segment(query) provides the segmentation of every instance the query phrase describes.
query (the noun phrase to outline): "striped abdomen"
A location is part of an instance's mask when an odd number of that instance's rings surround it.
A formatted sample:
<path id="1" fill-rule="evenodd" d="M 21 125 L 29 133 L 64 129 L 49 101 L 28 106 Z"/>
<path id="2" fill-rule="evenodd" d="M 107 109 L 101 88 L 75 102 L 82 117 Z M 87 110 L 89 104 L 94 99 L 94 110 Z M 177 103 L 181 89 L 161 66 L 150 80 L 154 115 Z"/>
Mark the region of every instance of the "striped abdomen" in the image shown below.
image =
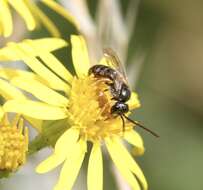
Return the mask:
<path id="1" fill-rule="evenodd" d="M 117 72 L 113 69 L 107 66 L 103 65 L 96 65 L 92 66 L 89 70 L 88 74 L 91 75 L 89 74 L 94 74 L 95 77 L 100 77 L 107 78 L 113 81 L 117 78 Z"/>

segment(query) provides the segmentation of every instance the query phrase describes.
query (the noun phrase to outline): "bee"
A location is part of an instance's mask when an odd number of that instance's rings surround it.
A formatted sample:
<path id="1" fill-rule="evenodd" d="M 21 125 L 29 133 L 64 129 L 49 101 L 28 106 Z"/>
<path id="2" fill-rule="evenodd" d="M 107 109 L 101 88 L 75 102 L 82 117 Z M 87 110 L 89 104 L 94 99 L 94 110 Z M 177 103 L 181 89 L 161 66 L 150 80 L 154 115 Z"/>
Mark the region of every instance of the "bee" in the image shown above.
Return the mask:
<path id="1" fill-rule="evenodd" d="M 95 78 L 99 80 L 103 80 L 109 87 L 110 93 L 111 91 L 112 98 L 115 102 L 115 103 L 111 108 L 111 114 L 116 116 L 120 116 L 122 120 L 123 126 L 123 132 L 125 129 L 125 119 L 149 132 L 153 135 L 157 137 L 159 137 L 156 133 L 145 127 L 139 123 L 135 121 L 134 121 L 125 115 L 129 110 L 129 107 L 127 103 L 131 96 L 131 91 L 129 87 L 126 75 L 121 63 L 118 57 L 114 51 L 112 49 L 108 48 L 109 49 L 104 49 L 103 52 L 104 57 L 109 65 L 113 65 L 111 66 L 110 66 L 98 64 L 91 67 L 88 72 L 89 75 L 93 74 Z"/>

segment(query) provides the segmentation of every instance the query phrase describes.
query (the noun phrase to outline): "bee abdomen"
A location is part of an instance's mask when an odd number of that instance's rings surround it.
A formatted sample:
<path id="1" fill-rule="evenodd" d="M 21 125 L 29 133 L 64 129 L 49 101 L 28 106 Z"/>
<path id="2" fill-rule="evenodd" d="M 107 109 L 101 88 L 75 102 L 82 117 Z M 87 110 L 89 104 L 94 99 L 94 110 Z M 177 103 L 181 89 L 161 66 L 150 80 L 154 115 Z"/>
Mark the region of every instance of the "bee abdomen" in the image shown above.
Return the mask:
<path id="1" fill-rule="evenodd" d="M 100 77 L 109 78 L 111 80 L 115 80 L 117 75 L 117 72 L 113 69 L 107 66 L 103 65 L 95 65 L 93 66 L 92 66 L 89 70 L 88 74 L 91 75 L 89 74 L 94 74 L 95 77 Z"/>

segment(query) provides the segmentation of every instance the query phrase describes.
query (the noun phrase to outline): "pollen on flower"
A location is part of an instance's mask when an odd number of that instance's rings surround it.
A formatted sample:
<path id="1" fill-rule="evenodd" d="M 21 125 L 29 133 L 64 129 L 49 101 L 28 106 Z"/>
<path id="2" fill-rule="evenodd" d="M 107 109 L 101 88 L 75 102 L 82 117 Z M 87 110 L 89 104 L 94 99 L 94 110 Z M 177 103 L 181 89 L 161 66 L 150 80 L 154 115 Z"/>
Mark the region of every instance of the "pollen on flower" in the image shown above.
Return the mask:
<path id="1" fill-rule="evenodd" d="M 82 78 L 74 78 L 72 82 L 72 88 L 70 94 L 70 100 L 68 109 L 69 115 L 69 119 L 72 125 L 73 126 L 80 129 L 80 137 L 90 141 L 96 141 L 101 140 L 107 137 L 115 136 L 123 136 L 123 131 L 122 122 L 121 118 L 117 116 L 113 116 L 110 111 L 112 106 L 115 101 L 111 100 L 112 97 L 109 91 L 109 86 L 105 84 L 105 82 L 101 80 L 98 80 L 91 76 L 85 76 Z M 132 125 L 126 122 L 125 129 L 126 130 L 132 129 Z"/>
<path id="2" fill-rule="evenodd" d="M 21 119 L 20 119 L 18 124 L 10 124 L 4 121 L 1 122 L 0 127 L 0 170 L 3 170 L 14 171 L 21 165 L 25 163 L 26 159 L 26 153 L 28 149 L 28 130 L 27 128 L 23 128 L 23 123 Z"/>

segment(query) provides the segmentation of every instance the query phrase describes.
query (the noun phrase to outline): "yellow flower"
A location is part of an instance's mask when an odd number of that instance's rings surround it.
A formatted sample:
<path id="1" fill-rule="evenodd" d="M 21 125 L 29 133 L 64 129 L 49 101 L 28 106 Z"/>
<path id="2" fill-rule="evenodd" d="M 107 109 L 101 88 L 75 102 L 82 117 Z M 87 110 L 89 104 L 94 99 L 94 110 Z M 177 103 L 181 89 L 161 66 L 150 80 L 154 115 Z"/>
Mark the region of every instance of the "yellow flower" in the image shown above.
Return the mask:
<path id="1" fill-rule="evenodd" d="M 77 76 L 73 76 L 59 61 L 54 55 L 40 49 L 35 48 L 30 44 L 26 46 L 22 46 L 22 44 L 13 43 L 0 50 L 0 58 L 4 56 L 9 60 L 15 60 L 13 55 L 20 58 L 34 71 L 44 80 L 40 81 L 24 76 L 14 77 L 11 81 L 13 84 L 35 96 L 39 101 L 25 100 L 10 100 L 4 105 L 4 109 L 9 112 L 15 112 L 35 118 L 45 120 L 57 120 L 67 118 L 70 127 L 67 126 L 67 130 L 56 142 L 53 154 L 40 164 L 36 170 L 39 173 L 44 173 L 49 171 L 61 164 L 64 163 L 63 167 L 61 171 L 59 180 L 54 190 L 71 190 L 78 174 L 87 150 L 87 142 L 91 142 L 93 146 L 90 155 L 88 167 L 87 182 L 88 190 L 103 190 L 103 164 L 101 147 L 105 144 L 110 155 L 114 163 L 125 179 L 134 190 L 141 190 L 140 183 L 144 190 L 147 190 L 147 183 L 141 170 L 133 158 L 128 152 L 122 142 L 124 140 L 133 145 L 140 154 L 144 152 L 143 142 L 139 134 L 134 130 L 131 123 L 125 121 L 125 132 L 123 132 L 122 121 L 119 117 L 112 117 L 110 110 L 113 103 L 110 92 L 105 90 L 109 87 L 104 83 L 97 80 L 92 76 L 87 75 L 90 65 L 85 41 L 81 36 L 71 35 L 72 53 L 72 57 L 75 70 Z M 140 107 L 136 92 L 131 94 L 131 99 L 127 102 L 131 110 Z M 12 56 L 7 53 L 12 51 Z M 8 51 L 5 53 L 5 48 Z"/>
<path id="2" fill-rule="evenodd" d="M 4 80 L 9 80 L 14 77 L 22 77 L 26 78 L 26 80 L 30 79 L 34 79 L 42 82 L 48 86 L 52 88 L 56 88 L 60 90 L 60 87 L 65 85 L 64 84 L 57 81 L 57 77 L 51 72 L 46 69 L 45 67 L 36 65 L 33 64 L 33 69 L 35 70 L 42 69 L 46 74 L 50 80 L 48 81 L 47 82 L 47 77 L 43 77 L 39 72 L 38 75 L 34 74 L 34 73 L 21 70 L 8 68 L 0 68 L 0 77 L 3 79 L 0 79 L 0 93 L 6 100 L 11 99 L 26 99 L 26 97 L 18 90 L 11 85 L 6 81 Z M 61 39 L 57 38 L 42 38 L 44 39 L 30 40 L 27 39 L 18 44 L 19 49 L 21 50 L 26 49 L 26 52 L 33 56 L 38 56 L 42 53 L 51 60 L 55 58 L 53 56 L 50 52 L 63 47 L 67 46 L 67 42 Z M 0 50 L 0 60 L 2 61 L 6 61 L 11 60 L 14 61 L 21 60 L 22 58 L 21 54 L 15 51 L 13 51 L 13 47 L 14 43 L 10 42 L 6 47 Z M 41 124 L 42 124 L 40 120 L 34 120 L 33 118 L 27 117 L 26 116 L 26 120 L 28 120 L 32 125 L 34 127 L 40 132 L 41 130 Z M 42 61 L 47 59 L 42 56 L 41 57 Z M 52 82 L 55 78 L 56 82 Z"/>
<path id="3" fill-rule="evenodd" d="M 23 165 L 26 161 L 26 154 L 28 150 L 28 129 L 29 128 L 25 127 L 24 128 L 23 119 L 18 116 L 12 121 L 12 123 L 9 122 L 6 113 L 2 119 L 1 118 L 0 125 L 0 170 L 9 171 L 15 171 L 19 166 Z M 3 112 L 1 107 L 1 115 L 2 113 Z"/>
<path id="4" fill-rule="evenodd" d="M 35 5 L 34 1 L 30 0 L 1 0 L 0 3 L 0 35 L 2 35 L 6 37 L 10 36 L 13 32 L 13 25 L 12 14 L 10 8 L 11 7 L 15 9 L 15 10 L 23 19 L 24 20 L 28 30 L 32 30 L 36 29 L 37 25 L 42 24 L 46 27 L 49 32 L 54 36 L 60 36 L 60 34 L 57 28 L 53 22 L 47 17 L 39 7 Z M 54 1 L 52 0 L 41 0 L 42 4 L 43 3 L 50 8 L 67 19 L 72 23 L 78 28 L 78 24 L 72 16 L 61 6 Z"/>
<path id="5" fill-rule="evenodd" d="M 5 113 L 1 105 L 0 107 L 0 171 L 14 171 L 20 166 L 24 164 L 26 160 L 26 155 L 28 148 L 28 129 L 24 126 L 23 121 L 25 120 L 18 115 L 16 115 L 12 121 L 12 122 L 9 121 L 7 117 L 7 113 Z M 26 99 L 24 95 L 17 89 L 8 82 L 3 79 L 0 79 L 0 92 L 1 98 L 4 98 L 5 100 L 14 99 L 22 100 Z M 3 75 L 0 74 L 0 76 L 4 78 Z"/>
<path id="6" fill-rule="evenodd" d="M 42 121 L 34 119 L 30 117 L 20 117 L 20 115 L 16 115 L 10 122 L 7 117 L 7 113 L 5 113 L 4 109 L 0 105 L 0 170 L 7 171 L 13 171 L 17 169 L 21 165 L 25 163 L 26 159 L 26 155 L 28 148 L 28 130 L 23 123 L 24 119 L 28 120 L 40 133 Z M 5 100 L 13 100 L 11 99 L 20 100 L 25 100 L 28 98 L 24 94 L 10 83 L 7 81 L 11 78 L 15 76 L 22 76 L 28 78 L 34 79 L 38 81 L 42 81 L 46 84 L 49 85 L 48 83 L 38 76 L 33 73 L 25 71 L 19 70 L 0 68 L 0 93 L 1 97 Z M 60 39 L 54 38 L 43 38 L 45 39 L 33 40 L 35 41 L 29 40 L 25 40 L 21 43 L 23 47 L 25 44 L 32 44 L 33 48 L 35 48 L 39 50 L 48 52 L 66 46 L 67 44 L 66 42 Z M 8 60 L 7 55 L 10 60 L 19 60 L 22 58 L 12 52 L 9 48 L 4 48 L 1 52 L 1 60 Z M 33 52 L 30 50 L 31 54 L 35 52 Z M 38 54 L 34 54 L 35 57 Z"/>

